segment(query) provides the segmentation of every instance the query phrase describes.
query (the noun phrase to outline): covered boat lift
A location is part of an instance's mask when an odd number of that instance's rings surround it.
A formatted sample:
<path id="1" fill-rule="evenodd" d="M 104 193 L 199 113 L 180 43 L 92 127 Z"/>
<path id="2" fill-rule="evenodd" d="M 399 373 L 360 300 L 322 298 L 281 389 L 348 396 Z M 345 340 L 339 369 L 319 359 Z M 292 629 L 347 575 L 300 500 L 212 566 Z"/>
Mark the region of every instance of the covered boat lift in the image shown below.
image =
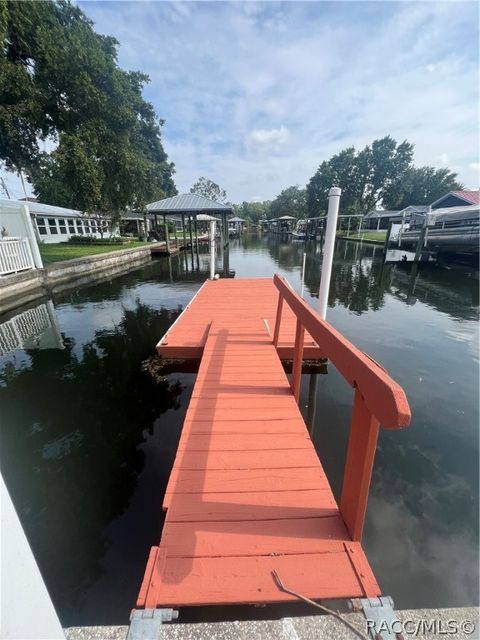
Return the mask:
<path id="1" fill-rule="evenodd" d="M 209 220 L 212 215 L 221 221 L 222 225 L 223 243 L 224 248 L 228 245 L 229 241 L 228 232 L 228 216 L 234 212 L 230 206 L 209 199 L 194 193 L 182 194 L 161 200 L 148 204 L 146 208 L 149 214 L 153 215 L 156 225 L 158 216 L 162 216 L 166 231 L 166 236 L 167 252 L 169 246 L 168 231 L 166 225 L 166 221 L 167 217 L 181 220 L 185 247 L 187 244 L 187 232 L 186 219 L 188 219 L 188 230 L 190 238 L 190 244 L 193 251 L 193 231 L 195 231 L 196 246 L 198 250 L 198 223 Z"/>

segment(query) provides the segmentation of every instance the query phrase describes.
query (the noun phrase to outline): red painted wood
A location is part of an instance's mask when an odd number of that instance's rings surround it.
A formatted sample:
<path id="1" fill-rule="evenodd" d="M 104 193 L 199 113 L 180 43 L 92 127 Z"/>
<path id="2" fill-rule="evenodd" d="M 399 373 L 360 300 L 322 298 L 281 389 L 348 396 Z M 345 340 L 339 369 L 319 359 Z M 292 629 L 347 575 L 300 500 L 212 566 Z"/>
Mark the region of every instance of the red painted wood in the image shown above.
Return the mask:
<path id="1" fill-rule="evenodd" d="M 371 410 L 372 393 L 386 390 L 387 399 L 375 401 L 376 412 L 400 422 L 406 419 L 405 409 L 388 375 L 326 324 L 318 335 L 318 318 L 313 324 L 289 287 L 277 332 L 278 350 L 274 347 L 271 335 L 279 294 L 271 280 L 231 280 L 206 283 L 199 294 L 159 346 L 162 355 L 174 355 L 176 350 L 203 354 L 164 500 L 167 513 L 158 552 L 149 562 L 139 598 L 140 607 L 283 602 L 294 598 L 279 591 L 270 574 L 276 568 L 286 585 L 314 599 L 373 596 L 381 593 L 360 544 L 350 539 L 359 539 L 375 446 L 372 435 L 379 423 L 369 421 L 365 437 L 365 411 Z M 346 377 L 351 384 L 357 384 L 358 373 L 367 372 L 361 384 L 368 386 L 368 402 L 356 403 L 347 458 L 348 479 L 345 483 L 340 514 L 277 354 L 293 351 L 296 336 L 297 356 L 293 369 L 299 391 L 303 326 L 306 330 L 302 355 L 326 353 L 343 372 L 352 361 L 356 364 Z M 312 338 L 329 338 L 317 345 Z"/>
<path id="2" fill-rule="evenodd" d="M 281 556 L 207 557 L 167 558 L 163 566 L 156 566 L 152 576 L 152 586 L 147 596 L 146 607 L 167 606 L 223 605 L 230 604 L 267 603 L 297 601 L 296 597 L 279 590 L 272 576 L 272 570 L 277 571 L 285 585 L 314 599 L 362 597 L 366 596 L 364 588 L 358 579 L 346 552 L 334 552 L 314 554 L 290 554 Z"/>
<path id="3" fill-rule="evenodd" d="M 299 491 L 294 490 L 278 492 L 261 490 L 247 494 L 241 493 L 212 493 L 199 500 L 196 494 L 178 494 L 168 510 L 168 522 L 174 522 L 235 521 L 289 519 L 316 518 L 323 517 L 338 516 L 338 509 L 329 486 L 326 482 L 322 489 Z"/>
<path id="4" fill-rule="evenodd" d="M 410 423 L 410 409 L 403 389 L 388 375 L 384 369 L 356 347 L 324 320 L 297 294 L 293 291 L 285 280 L 276 274 L 273 281 L 287 303 L 305 328 L 313 338 L 321 347 L 326 357 L 330 359 L 334 365 L 351 385 L 359 388 L 369 409 L 385 427 L 394 428 L 406 426 Z"/>
<path id="5" fill-rule="evenodd" d="M 305 331 L 299 320 L 297 319 L 295 338 L 294 355 L 291 387 L 295 399 L 298 403 L 299 399 L 301 378 L 301 372 L 303 360 L 303 354 Z"/>
<path id="6" fill-rule="evenodd" d="M 352 540 L 357 541 L 361 540 L 375 455 L 379 429 L 379 422 L 369 411 L 359 390 L 356 388 L 349 439 L 340 506 L 340 510 L 344 519 Z"/>
<path id="7" fill-rule="evenodd" d="M 291 554 L 344 552 L 346 542 L 351 542 L 342 519 L 338 515 L 321 518 L 231 521 L 223 522 L 203 522 L 200 528 L 196 522 L 184 523 L 170 523 L 162 536 L 161 546 L 166 552 L 168 558 L 177 557 L 211 557 L 218 556 L 220 552 L 223 557 L 234 556 L 278 555 Z M 228 538 L 228 546 L 224 543 Z"/>

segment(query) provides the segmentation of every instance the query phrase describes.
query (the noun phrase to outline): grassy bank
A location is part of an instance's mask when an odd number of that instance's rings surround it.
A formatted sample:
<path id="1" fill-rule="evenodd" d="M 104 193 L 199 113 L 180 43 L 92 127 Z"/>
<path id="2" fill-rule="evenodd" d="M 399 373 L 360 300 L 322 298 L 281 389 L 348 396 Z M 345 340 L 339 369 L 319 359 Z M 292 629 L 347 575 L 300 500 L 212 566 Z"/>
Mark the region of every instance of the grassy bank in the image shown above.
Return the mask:
<path id="1" fill-rule="evenodd" d="M 337 236 L 343 238 L 353 240 L 366 240 L 379 243 L 383 245 L 385 241 L 386 237 L 386 231 L 381 231 L 377 232 L 373 231 L 365 231 L 360 234 L 356 233 L 350 233 L 347 238 L 347 235 L 345 231 L 337 232 Z"/>
<path id="2" fill-rule="evenodd" d="M 147 246 L 145 242 L 135 241 L 119 244 L 103 245 L 91 244 L 71 244 L 67 243 L 49 244 L 38 244 L 44 265 L 47 265 L 55 262 L 69 260 L 94 255 L 143 246 Z"/>

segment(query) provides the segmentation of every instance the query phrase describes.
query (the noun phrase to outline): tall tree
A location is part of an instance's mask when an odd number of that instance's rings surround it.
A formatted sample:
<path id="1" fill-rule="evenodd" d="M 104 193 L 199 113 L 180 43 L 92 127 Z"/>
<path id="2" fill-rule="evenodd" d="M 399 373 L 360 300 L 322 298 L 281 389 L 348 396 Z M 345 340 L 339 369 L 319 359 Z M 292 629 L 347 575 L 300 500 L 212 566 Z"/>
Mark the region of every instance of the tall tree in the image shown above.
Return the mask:
<path id="1" fill-rule="evenodd" d="M 383 203 L 386 208 L 401 209 L 410 205 L 428 205 L 450 191 L 463 189 L 465 187 L 461 183 L 457 181 L 457 174 L 451 171 L 447 168 L 438 169 L 428 166 L 421 167 L 410 167 L 404 174 L 399 192 L 389 194 L 384 198 Z"/>
<path id="2" fill-rule="evenodd" d="M 399 144 L 389 136 L 374 141 L 357 153 L 353 147 L 349 147 L 322 164 L 307 185 L 307 202 L 310 215 L 319 215 L 327 210 L 328 189 L 332 186 L 342 187 L 342 211 L 364 214 L 388 199 L 396 197 L 401 193 L 403 176 L 411 166 L 413 154 L 413 145 L 405 141 Z"/>
<path id="3" fill-rule="evenodd" d="M 271 201 L 255 202 L 247 202 L 245 201 L 240 204 L 234 204 L 233 208 L 236 215 L 245 219 L 253 223 L 257 223 L 263 219 L 267 219 L 271 217 Z"/>
<path id="4" fill-rule="evenodd" d="M 306 190 L 299 187 L 299 185 L 294 185 L 282 190 L 280 194 L 272 201 L 270 209 L 272 217 L 280 217 L 284 215 L 288 215 L 293 216 L 299 219 L 306 217 L 307 212 L 306 195 Z"/>
<path id="5" fill-rule="evenodd" d="M 217 184 L 211 180 L 204 177 L 200 177 L 196 183 L 190 188 L 190 193 L 195 193 L 217 202 L 224 203 L 227 195 L 225 190 L 223 189 Z"/>
<path id="6" fill-rule="evenodd" d="M 139 72 L 124 72 L 117 64 L 117 40 L 95 33 L 92 23 L 79 8 L 65 0 L 40 2 L 1 0 L 0 31 L 3 46 L 0 55 L 0 158 L 10 170 L 24 170 L 40 198 L 51 203 L 78 208 L 89 212 L 102 211 L 112 212 L 116 216 L 127 207 L 140 206 L 152 199 L 176 193 L 172 177 L 174 170 L 162 146 L 160 129 L 164 121 L 157 119 L 153 106 L 142 98 L 142 90 L 149 77 Z M 41 151 L 41 140 L 49 142 L 51 152 Z"/>

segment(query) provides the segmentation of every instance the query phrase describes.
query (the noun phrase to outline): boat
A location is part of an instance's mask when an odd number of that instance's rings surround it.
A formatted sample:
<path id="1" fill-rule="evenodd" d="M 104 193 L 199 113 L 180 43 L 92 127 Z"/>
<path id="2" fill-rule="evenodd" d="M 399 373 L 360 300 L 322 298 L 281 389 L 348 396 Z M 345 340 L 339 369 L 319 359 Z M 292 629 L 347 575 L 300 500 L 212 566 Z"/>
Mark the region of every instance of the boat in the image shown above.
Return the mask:
<path id="1" fill-rule="evenodd" d="M 428 224 L 424 244 L 425 248 L 438 254 L 459 254 L 479 257 L 480 227 L 480 205 L 463 206 L 438 209 L 428 213 Z M 412 217 L 409 228 L 400 232 L 399 245 L 403 248 L 416 248 L 422 229 L 425 223 L 425 215 L 418 214 Z"/>
<path id="2" fill-rule="evenodd" d="M 292 232 L 292 239 L 297 240 L 302 240 L 302 241 L 307 239 L 307 221 L 305 220 L 299 220 L 296 225 L 293 231 Z"/>

